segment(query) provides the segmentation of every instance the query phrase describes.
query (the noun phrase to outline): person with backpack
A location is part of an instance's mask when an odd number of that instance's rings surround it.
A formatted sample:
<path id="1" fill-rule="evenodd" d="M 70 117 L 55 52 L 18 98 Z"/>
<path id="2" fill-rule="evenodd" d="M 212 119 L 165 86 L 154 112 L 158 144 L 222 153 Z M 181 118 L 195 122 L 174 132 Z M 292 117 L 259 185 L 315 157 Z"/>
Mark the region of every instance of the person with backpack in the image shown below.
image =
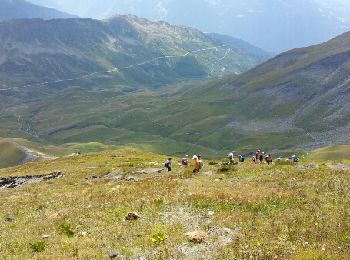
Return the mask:
<path id="1" fill-rule="evenodd" d="M 229 164 L 234 164 L 234 160 L 233 157 L 234 159 L 234 154 L 233 153 L 235 152 L 230 152 L 227 156 L 227 157 L 229 160 Z"/>
<path id="2" fill-rule="evenodd" d="M 265 152 L 262 152 L 259 154 L 259 158 L 260 164 L 264 164 L 263 163 Z"/>
<path id="3" fill-rule="evenodd" d="M 265 161 L 266 161 L 268 165 L 272 164 L 273 160 L 272 156 L 273 155 L 269 154 L 265 157 Z"/>
<path id="4" fill-rule="evenodd" d="M 191 158 L 194 160 L 194 166 L 193 173 L 195 173 L 199 172 L 199 167 L 200 169 L 199 164 L 199 160 L 197 155 L 195 155 Z"/>
<path id="5" fill-rule="evenodd" d="M 171 165 L 172 163 L 172 158 L 168 158 L 168 159 L 165 163 L 165 169 L 166 167 L 168 172 L 172 171 Z"/>
<path id="6" fill-rule="evenodd" d="M 202 159 L 201 155 L 198 155 L 199 168 L 198 173 L 200 169 L 201 170 L 203 168 L 204 164 L 202 160 Z"/>
<path id="7" fill-rule="evenodd" d="M 203 167 L 203 162 L 201 158 L 201 155 L 194 155 L 192 159 L 194 160 L 195 166 L 193 170 L 193 173 L 198 173 Z"/>
<path id="8" fill-rule="evenodd" d="M 256 153 L 255 154 L 255 163 L 258 164 L 260 160 L 260 157 L 261 153 L 260 149 L 257 149 Z"/>
<path id="9" fill-rule="evenodd" d="M 186 156 L 182 158 L 181 162 L 182 166 L 186 167 L 187 168 L 189 163 L 188 159 L 188 155 L 186 155 Z"/>

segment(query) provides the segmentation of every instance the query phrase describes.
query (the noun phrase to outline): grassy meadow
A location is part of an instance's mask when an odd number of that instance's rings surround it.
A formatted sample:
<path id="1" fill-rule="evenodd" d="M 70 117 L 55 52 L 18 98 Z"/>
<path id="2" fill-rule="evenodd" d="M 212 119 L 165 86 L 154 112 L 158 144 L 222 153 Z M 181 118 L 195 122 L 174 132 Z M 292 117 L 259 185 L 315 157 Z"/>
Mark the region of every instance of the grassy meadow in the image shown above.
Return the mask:
<path id="1" fill-rule="evenodd" d="M 344 167 L 330 167 L 334 162 L 314 162 L 310 159 L 293 165 L 255 165 L 249 162 L 237 166 L 215 165 L 221 161 L 206 161 L 202 173 L 192 175 L 191 168 L 182 168 L 175 159 L 172 172 L 140 174 L 134 172 L 155 168 L 162 168 L 166 157 L 131 149 L 119 149 L 32 163 L 18 167 L 0 169 L 0 177 L 42 174 L 60 171 L 65 173 L 65 177 L 40 183 L 29 184 L 13 189 L 0 189 L 1 202 L 0 215 L 0 259 L 107 259 L 111 253 L 118 253 L 129 259 L 333 259 L 348 259 L 350 255 L 350 194 L 350 172 L 344 169 L 348 161 L 342 161 Z M 119 180 L 85 179 L 94 176 L 103 176 L 109 173 L 119 174 L 125 178 Z M 196 243 L 189 241 L 188 232 L 197 232 L 203 241 Z M 139 216 L 138 220 L 128 221 L 124 217 L 130 212 L 136 212 Z M 126 181 L 132 177 L 134 181 Z"/>
<path id="2" fill-rule="evenodd" d="M 20 164 L 26 158 L 26 154 L 15 144 L 11 142 L 3 141 L 0 140 L 0 168 L 2 168 Z"/>

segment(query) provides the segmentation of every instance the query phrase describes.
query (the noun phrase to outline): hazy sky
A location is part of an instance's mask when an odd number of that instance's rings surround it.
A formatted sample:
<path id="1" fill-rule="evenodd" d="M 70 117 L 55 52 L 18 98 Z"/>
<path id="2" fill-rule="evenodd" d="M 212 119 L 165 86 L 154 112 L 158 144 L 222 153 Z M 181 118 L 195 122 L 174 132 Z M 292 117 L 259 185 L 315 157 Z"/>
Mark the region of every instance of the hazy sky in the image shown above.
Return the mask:
<path id="1" fill-rule="evenodd" d="M 203 31 L 225 34 L 240 38 L 266 50 L 274 52 L 279 52 L 298 47 L 303 47 L 325 41 L 341 33 L 350 30 L 350 0 L 28 0 L 39 4 L 56 8 L 81 17 L 106 18 L 118 14 L 133 14 L 153 20 L 164 20 L 171 23 L 195 27 Z"/>

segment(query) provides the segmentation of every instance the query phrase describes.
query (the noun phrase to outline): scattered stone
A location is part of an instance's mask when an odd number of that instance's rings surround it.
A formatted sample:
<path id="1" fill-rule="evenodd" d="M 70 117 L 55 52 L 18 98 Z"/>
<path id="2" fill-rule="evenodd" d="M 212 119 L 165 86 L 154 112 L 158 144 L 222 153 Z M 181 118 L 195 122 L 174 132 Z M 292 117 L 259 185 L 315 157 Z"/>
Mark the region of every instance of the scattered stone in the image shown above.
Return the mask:
<path id="1" fill-rule="evenodd" d="M 146 174 L 150 174 L 161 173 L 165 170 L 162 168 L 148 168 L 150 169 L 145 169 L 138 171 L 137 171 L 131 174 L 139 175 Z"/>
<path id="2" fill-rule="evenodd" d="M 123 175 L 114 173 L 110 173 L 104 176 L 104 179 L 117 180 L 122 178 L 122 176 Z"/>
<path id="3" fill-rule="evenodd" d="M 43 239 L 47 239 L 51 236 L 49 235 L 43 235 L 42 237 Z"/>
<path id="4" fill-rule="evenodd" d="M 112 259 L 123 259 L 124 260 L 125 258 L 123 255 L 117 252 L 113 252 L 109 254 L 109 258 Z"/>
<path id="5" fill-rule="evenodd" d="M 342 163 L 339 163 L 335 164 L 328 164 L 328 167 L 332 169 L 338 169 L 348 171 L 350 170 L 350 165 L 347 165 Z"/>
<path id="6" fill-rule="evenodd" d="M 192 231 L 194 232 L 190 232 L 186 233 L 186 236 L 189 241 L 193 243 L 199 244 L 203 242 L 204 242 L 204 240 L 206 236 L 206 234 L 204 232 L 200 231 Z"/>
<path id="7" fill-rule="evenodd" d="M 14 188 L 30 183 L 36 183 L 53 179 L 60 178 L 64 176 L 64 174 L 60 172 L 54 172 L 49 174 L 43 175 L 29 175 L 20 177 L 16 177 L 0 178 L 0 188 Z"/>
<path id="8" fill-rule="evenodd" d="M 125 220 L 132 221 L 134 221 L 140 218 L 138 214 L 134 212 L 131 212 L 130 214 L 129 212 L 125 218 Z"/>
<path id="9" fill-rule="evenodd" d="M 13 222 L 17 219 L 12 215 L 10 215 L 6 217 L 6 221 L 9 222 Z"/>
<path id="10" fill-rule="evenodd" d="M 129 182 L 136 182 L 137 181 L 136 178 L 135 178 L 131 176 L 128 177 L 127 176 L 125 180 Z"/>
<path id="11" fill-rule="evenodd" d="M 224 234 L 232 234 L 233 232 L 233 230 L 229 228 L 223 228 L 223 230 L 222 230 Z"/>
<path id="12" fill-rule="evenodd" d="M 320 166 L 316 164 L 299 164 L 295 166 L 300 169 L 305 169 L 309 170 L 316 169 Z"/>
<path id="13" fill-rule="evenodd" d="M 108 173 L 108 174 L 101 176 L 91 176 L 90 178 L 86 178 L 86 180 L 102 180 L 100 179 L 105 180 L 103 179 L 108 180 L 119 180 L 123 178 L 122 174 L 116 173 Z"/>
<path id="14" fill-rule="evenodd" d="M 214 211 L 208 211 L 208 216 L 212 216 L 216 213 Z"/>

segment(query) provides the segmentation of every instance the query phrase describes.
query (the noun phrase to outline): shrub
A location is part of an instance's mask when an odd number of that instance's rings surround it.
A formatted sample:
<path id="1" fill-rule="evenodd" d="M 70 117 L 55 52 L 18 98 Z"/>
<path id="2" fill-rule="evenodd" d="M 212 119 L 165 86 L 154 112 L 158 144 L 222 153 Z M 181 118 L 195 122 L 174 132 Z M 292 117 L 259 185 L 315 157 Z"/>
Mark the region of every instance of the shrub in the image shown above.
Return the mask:
<path id="1" fill-rule="evenodd" d="M 166 240 L 166 236 L 162 233 L 158 233 L 153 235 L 152 236 L 150 239 L 152 243 L 158 245 L 162 243 Z"/>
<path id="2" fill-rule="evenodd" d="M 36 241 L 38 242 L 31 243 L 29 244 L 32 251 L 33 252 L 43 252 L 45 249 L 46 245 L 44 241 Z"/>
<path id="3" fill-rule="evenodd" d="M 64 222 L 59 225 L 59 229 L 61 233 L 67 235 L 68 237 L 72 237 L 76 234 L 75 233 L 72 229 L 72 227 L 70 223 Z"/>

